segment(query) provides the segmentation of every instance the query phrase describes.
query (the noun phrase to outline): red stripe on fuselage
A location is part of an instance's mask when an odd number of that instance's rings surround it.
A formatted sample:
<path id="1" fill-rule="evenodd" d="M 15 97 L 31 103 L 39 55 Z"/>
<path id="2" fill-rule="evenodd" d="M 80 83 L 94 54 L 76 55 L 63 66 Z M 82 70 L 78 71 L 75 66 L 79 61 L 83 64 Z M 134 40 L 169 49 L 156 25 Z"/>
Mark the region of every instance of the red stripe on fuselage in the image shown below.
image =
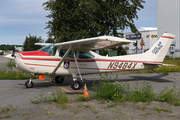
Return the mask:
<path id="1" fill-rule="evenodd" d="M 124 60 L 108 60 L 97 59 L 93 60 L 77 60 L 77 62 L 95 62 L 99 61 L 106 62 L 128 62 L 143 63 L 150 63 L 161 64 L 163 64 L 158 62 L 144 61 L 132 61 L 126 60 L 128 61 Z M 25 58 L 20 54 L 18 55 L 22 58 L 20 59 L 27 60 L 32 60 L 47 61 L 59 61 L 62 59 L 50 59 L 36 58 Z M 75 62 L 75 60 L 70 60 L 66 59 L 66 61 L 73 62 Z"/>

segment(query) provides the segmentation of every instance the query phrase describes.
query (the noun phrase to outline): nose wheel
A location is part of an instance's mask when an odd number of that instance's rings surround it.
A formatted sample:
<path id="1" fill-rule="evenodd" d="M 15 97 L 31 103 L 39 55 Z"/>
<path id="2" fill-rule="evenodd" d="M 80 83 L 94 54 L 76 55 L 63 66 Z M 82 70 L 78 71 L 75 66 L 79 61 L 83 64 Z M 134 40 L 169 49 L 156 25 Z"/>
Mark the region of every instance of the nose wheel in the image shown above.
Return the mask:
<path id="1" fill-rule="evenodd" d="M 33 87 L 33 83 L 32 80 L 31 80 L 33 75 L 32 74 L 29 81 L 28 79 L 25 83 L 26 88 L 32 88 Z"/>
<path id="2" fill-rule="evenodd" d="M 32 88 L 33 86 L 33 82 L 29 80 L 28 79 L 25 83 L 26 88 Z"/>

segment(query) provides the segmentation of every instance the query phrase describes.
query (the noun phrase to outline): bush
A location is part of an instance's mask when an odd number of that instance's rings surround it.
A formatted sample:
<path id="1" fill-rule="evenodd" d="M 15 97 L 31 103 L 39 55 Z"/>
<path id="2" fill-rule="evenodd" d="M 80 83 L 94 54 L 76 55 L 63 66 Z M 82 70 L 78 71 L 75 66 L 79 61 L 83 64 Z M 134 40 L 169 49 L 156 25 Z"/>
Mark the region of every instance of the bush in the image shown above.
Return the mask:
<path id="1" fill-rule="evenodd" d="M 125 95 L 128 96 L 125 98 L 132 102 L 140 102 L 138 101 L 145 102 L 149 102 L 153 100 L 154 100 L 155 96 L 155 92 L 154 94 L 152 87 L 149 83 L 143 82 L 143 85 L 142 86 L 138 86 L 138 83 L 136 83 L 135 90 L 129 91 L 129 94 Z"/>
<path id="2" fill-rule="evenodd" d="M 107 100 L 107 101 L 112 100 L 118 100 L 116 99 L 121 98 L 123 97 L 124 87 L 125 86 L 120 85 L 116 80 L 116 83 L 111 83 L 109 79 L 112 79 L 107 77 L 109 76 L 106 73 L 104 76 L 100 75 L 101 79 L 101 80 L 98 85 L 99 86 L 95 85 L 95 81 L 93 84 L 93 87 L 92 87 L 94 90 L 95 91 L 94 96 L 96 99 Z"/>
<path id="3" fill-rule="evenodd" d="M 167 102 L 171 104 L 176 106 L 180 106 L 180 87 L 178 91 L 174 82 L 173 88 L 171 89 L 169 89 L 166 87 L 161 91 L 160 92 L 156 99 L 157 100 L 163 102 Z"/>

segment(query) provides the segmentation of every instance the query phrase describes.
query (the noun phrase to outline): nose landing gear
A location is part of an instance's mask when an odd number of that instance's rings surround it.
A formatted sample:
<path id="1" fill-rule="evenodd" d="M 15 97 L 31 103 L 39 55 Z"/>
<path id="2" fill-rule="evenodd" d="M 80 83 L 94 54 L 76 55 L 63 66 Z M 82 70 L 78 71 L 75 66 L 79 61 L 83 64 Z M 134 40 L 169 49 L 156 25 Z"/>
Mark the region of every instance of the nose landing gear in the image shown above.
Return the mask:
<path id="1" fill-rule="evenodd" d="M 33 83 L 32 80 L 31 80 L 33 75 L 32 74 L 29 81 L 28 79 L 25 83 L 26 88 L 32 88 L 33 87 Z"/>

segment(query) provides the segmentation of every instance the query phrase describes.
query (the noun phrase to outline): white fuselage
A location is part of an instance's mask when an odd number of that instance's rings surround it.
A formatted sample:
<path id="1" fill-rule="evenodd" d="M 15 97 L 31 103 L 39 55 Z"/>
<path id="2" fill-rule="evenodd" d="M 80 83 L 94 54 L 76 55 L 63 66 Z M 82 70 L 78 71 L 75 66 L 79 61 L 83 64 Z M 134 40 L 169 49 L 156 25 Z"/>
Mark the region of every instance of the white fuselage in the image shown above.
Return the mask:
<path id="1" fill-rule="evenodd" d="M 66 58 L 62 64 L 60 66 L 56 72 L 55 75 L 63 76 L 66 75 L 79 74 L 77 68 L 79 68 L 81 74 L 86 74 L 101 73 L 108 72 L 127 71 L 145 69 L 150 69 L 158 67 L 158 65 L 143 65 L 144 61 L 140 61 L 128 60 L 123 59 L 119 56 L 120 57 L 106 57 L 97 55 L 92 59 L 77 59 L 78 66 L 76 66 L 76 62 L 75 62 L 74 58 Z M 15 63 L 16 61 L 16 67 L 20 70 L 28 73 L 37 74 L 46 74 L 51 75 L 51 74 L 60 61 L 61 59 L 61 57 L 51 56 L 37 56 L 23 55 L 23 53 L 18 53 L 16 56 Z"/>

